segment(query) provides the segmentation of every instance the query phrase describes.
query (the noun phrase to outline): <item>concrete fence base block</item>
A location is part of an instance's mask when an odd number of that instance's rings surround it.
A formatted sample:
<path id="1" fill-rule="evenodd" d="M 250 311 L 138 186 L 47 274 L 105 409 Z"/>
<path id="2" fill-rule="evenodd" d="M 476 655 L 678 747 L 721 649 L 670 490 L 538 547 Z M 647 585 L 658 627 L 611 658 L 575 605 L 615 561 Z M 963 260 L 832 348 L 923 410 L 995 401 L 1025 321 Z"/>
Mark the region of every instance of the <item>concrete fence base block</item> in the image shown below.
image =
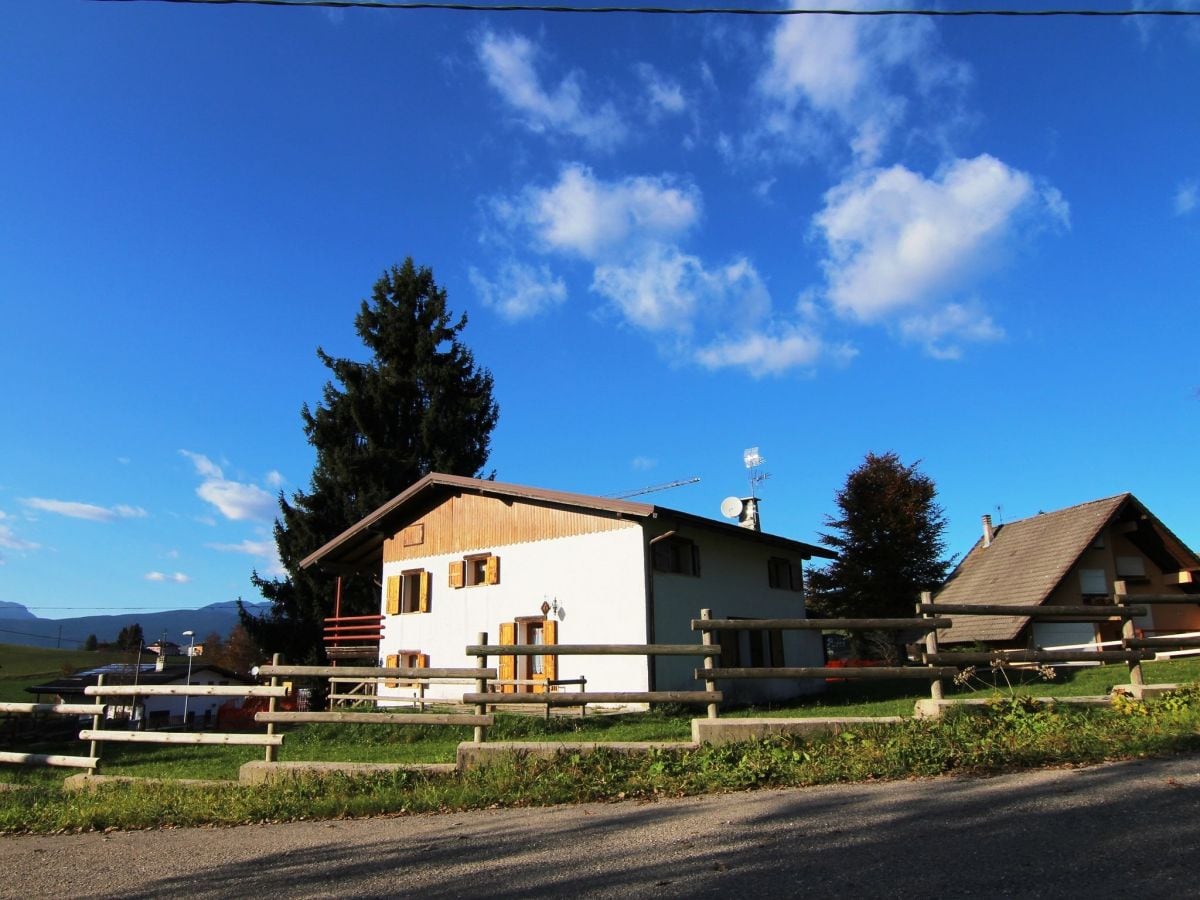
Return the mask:
<path id="1" fill-rule="evenodd" d="M 352 776 L 366 776 L 393 773 L 399 771 L 416 771 L 439 774 L 455 771 L 455 764 L 369 763 L 306 761 L 273 762 L 253 761 L 242 765 L 239 771 L 239 782 L 244 785 L 259 785 L 294 779 L 338 774 Z"/>
<path id="2" fill-rule="evenodd" d="M 1155 699 L 1169 692 L 1179 688 L 1180 684 L 1163 684 L 1141 685 L 1127 684 L 1114 686 L 1113 691 L 1121 691 L 1139 700 L 1146 700 Z"/>
<path id="3" fill-rule="evenodd" d="M 977 708 L 987 705 L 991 698 L 965 698 L 963 699 L 944 699 L 940 700 L 922 699 L 917 701 L 914 714 L 916 718 L 940 718 L 948 709 L 967 707 Z M 1110 697 L 1101 695 L 1084 695 L 1082 696 L 1052 697 L 1033 697 L 1038 702 L 1047 704 L 1062 703 L 1077 705 L 1103 706 L 1111 703 Z"/>
<path id="4" fill-rule="evenodd" d="M 585 754 L 601 749 L 611 752 L 635 754 L 645 753 L 655 750 L 683 750 L 696 749 L 697 744 L 690 742 L 488 742 L 484 743 L 466 742 L 458 744 L 457 765 L 460 770 L 493 764 L 502 758 L 513 755 L 523 755 L 546 759 L 553 758 L 558 752 L 571 752 Z"/>
<path id="5" fill-rule="evenodd" d="M 788 719 L 784 718 L 760 718 L 692 719 L 692 737 L 697 743 L 722 744 L 752 741 L 780 735 L 791 735 L 806 736 L 836 733 L 860 725 L 893 724 L 906 721 L 906 717 L 892 716 L 874 717 L 821 717 Z"/>

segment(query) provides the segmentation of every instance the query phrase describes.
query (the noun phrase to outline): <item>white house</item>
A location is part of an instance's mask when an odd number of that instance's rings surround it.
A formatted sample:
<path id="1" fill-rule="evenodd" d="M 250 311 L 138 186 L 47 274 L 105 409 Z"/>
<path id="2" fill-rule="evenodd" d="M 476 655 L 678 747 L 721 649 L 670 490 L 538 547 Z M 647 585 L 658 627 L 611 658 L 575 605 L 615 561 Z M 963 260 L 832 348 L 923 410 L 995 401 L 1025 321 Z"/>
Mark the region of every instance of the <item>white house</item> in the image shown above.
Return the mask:
<path id="1" fill-rule="evenodd" d="M 95 698 L 85 696 L 84 689 L 98 684 L 98 676 L 103 675 L 107 685 L 130 685 L 157 686 L 254 684 L 254 680 L 214 665 L 196 664 L 189 669 L 187 663 L 141 664 L 114 663 L 26 688 L 31 694 L 55 696 L 60 702 L 91 703 Z M 138 696 L 135 706 L 131 706 L 127 697 L 125 706 L 117 699 L 110 700 L 108 718 L 132 720 L 140 728 L 152 728 L 183 724 L 198 728 L 216 727 L 219 707 L 232 701 L 227 697 L 152 695 Z"/>
<path id="2" fill-rule="evenodd" d="M 815 556 L 831 558 L 831 551 L 794 540 L 650 504 L 567 493 L 465 477 L 430 474 L 300 562 L 336 573 L 381 572 L 381 612 L 384 618 L 379 654 L 384 665 L 455 667 L 474 665 L 463 649 L 484 632 L 492 643 L 585 643 L 589 644 L 700 643 L 689 623 L 708 607 L 715 618 L 803 618 L 802 561 Z M 500 657 L 500 679 L 518 682 L 505 690 L 545 691 L 543 682 L 586 677 L 588 691 L 696 690 L 693 670 L 702 663 L 695 657 Z M 801 632 L 727 632 L 721 662 L 723 666 L 798 666 L 823 664 L 820 635 Z M 727 699 L 758 700 L 794 696 L 803 689 L 796 681 L 723 682 Z"/>

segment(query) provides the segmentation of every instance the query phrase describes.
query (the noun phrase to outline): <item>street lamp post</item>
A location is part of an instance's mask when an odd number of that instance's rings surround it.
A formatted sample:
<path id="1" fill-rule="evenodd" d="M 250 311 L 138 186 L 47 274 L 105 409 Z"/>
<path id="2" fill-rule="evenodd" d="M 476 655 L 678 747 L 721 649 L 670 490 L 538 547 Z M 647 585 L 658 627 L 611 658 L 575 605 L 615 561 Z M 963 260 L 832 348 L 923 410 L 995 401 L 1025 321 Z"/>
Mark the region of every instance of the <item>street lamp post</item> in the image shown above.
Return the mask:
<path id="1" fill-rule="evenodd" d="M 189 630 L 182 632 L 183 637 L 188 637 L 190 641 L 188 653 L 188 663 L 186 684 L 190 689 L 190 682 L 192 671 L 192 665 L 195 644 L 194 637 L 194 631 Z M 183 719 L 183 726 L 185 731 L 188 730 L 188 705 L 189 697 L 186 693 L 184 696 Z"/>

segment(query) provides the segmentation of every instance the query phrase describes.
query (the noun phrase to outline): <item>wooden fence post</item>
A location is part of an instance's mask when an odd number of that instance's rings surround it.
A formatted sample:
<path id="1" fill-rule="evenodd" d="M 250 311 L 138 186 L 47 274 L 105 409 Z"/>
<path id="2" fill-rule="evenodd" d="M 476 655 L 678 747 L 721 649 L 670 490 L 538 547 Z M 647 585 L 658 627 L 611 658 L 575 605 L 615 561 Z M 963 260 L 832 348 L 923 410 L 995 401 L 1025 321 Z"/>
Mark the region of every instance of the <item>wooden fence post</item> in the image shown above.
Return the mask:
<path id="1" fill-rule="evenodd" d="M 486 739 L 486 727 L 477 725 L 474 729 L 474 743 L 483 743 Z M 485 694 L 487 690 L 487 678 L 477 678 L 476 683 L 476 693 Z M 487 669 L 487 654 L 481 654 L 476 657 L 476 667 L 480 669 Z M 484 715 L 488 712 L 486 703 L 475 704 L 475 712 L 479 715 Z M 487 645 L 488 639 L 488 633 L 477 633 L 477 645 Z"/>
<path id="2" fill-rule="evenodd" d="M 99 742 L 93 739 L 90 743 L 89 757 L 97 760 L 98 767 L 99 750 Z M 92 716 L 92 730 L 97 732 L 101 728 L 103 716 L 101 712 L 98 712 Z M 104 698 L 98 693 L 95 700 L 95 704 L 98 708 L 102 708 L 104 704 Z M 97 688 L 101 687 L 104 682 L 104 675 L 100 674 L 97 678 Z M 98 768 L 94 766 L 88 769 L 89 775 L 95 775 Z"/>
<path id="3" fill-rule="evenodd" d="M 1140 687 L 1144 685 L 1144 678 L 1140 659 L 1132 659 L 1127 662 L 1130 676 L 1131 686 Z M 1122 646 L 1126 651 L 1131 649 L 1129 642 L 1136 638 L 1136 629 L 1132 618 L 1124 617 L 1122 621 Z M 1125 606 L 1127 601 L 1126 584 L 1125 580 L 1115 580 L 1114 585 L 1114 601 L 1119 606 Z"/>
<path id="4" fill-rule="evenodd" d="M 929 657 L 937 655 L 939 648 L 936 630 L 931 630 L 926 633 L 924 641 L 925 647 L 922 657 L 922 662 L 930 666 Z M 936 702 L 944 699 L 944 686 L 941 677 L 931 678 L 930 687 L 932 700 Z M 934 617 L 931 613 L 923 612 L 921 604 L 933 604 L 932 593 L 928 591 L 922 591 L 920 595 L 920 603 L 917 608 L 917 612 L 924 618 L 930 618 Z"/>
<path id="5" fill-rule="evenodd" d="M 702 629 L 702 644 L 707 647 L 713 645 L 712 630 Z M 707 707 L 707 718 L 712 719 L 718 718 L 718 705 L 710 702 Z M 706 671 L 714 668 L 714 658 L 710 655 L 706 655 L 703 659 L 703 666 Z M 701 609 L 700 616 L 703 621 L 712 619 L 711 609 Z M 711 692 L 715 691 L 715 681 L 707 678 L 705 680 L 706 691 Z"/>
<path id="6" fill-rule="evenodd" d="M 276 761 L 276 750 L 275 746 L 268 744 L 265 748 L 265 763 L 272 763 Z M 268 712 L 272 713 L 276 712 L 277 706 L 277 697 L 271 696 L 268 700 Z M 275 726 L 273 722 L 268 722 L 266 732 L 268 736 L 275 735 Z M 275 652 L 272 656 L 272 666 L 278 666 L 280 663 L 280 654 Z M 272 687 L 278 686 L 279 682 L 278 676 L 272 674 L 270 683 Z"/>

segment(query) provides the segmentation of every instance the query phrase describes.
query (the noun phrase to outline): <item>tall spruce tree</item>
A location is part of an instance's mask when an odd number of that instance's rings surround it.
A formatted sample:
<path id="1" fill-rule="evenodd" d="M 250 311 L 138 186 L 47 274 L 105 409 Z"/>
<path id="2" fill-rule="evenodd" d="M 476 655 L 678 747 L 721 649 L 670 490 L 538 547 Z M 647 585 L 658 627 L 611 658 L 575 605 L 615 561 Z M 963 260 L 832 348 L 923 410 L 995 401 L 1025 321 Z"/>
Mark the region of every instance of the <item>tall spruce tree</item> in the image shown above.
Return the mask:
<path id="1" fill-rule="evenodd" d="M 862 464 L 848 474 L 845 485 L 834 497 L 840 515 L 826 517 L 826 526 L 836 531 L 819 535 L 822 543 L 838 552 L 838 557 L 825 567 L 811 571 L 808 579 L 809 605 L 817 615 L 859 617 L 911 617 L 920 592 L 940 587 L 953 560 L 944 558 L 946 519 L 937 501 L 934 481 L 918 470 L 919 463 L 905 465 L 894 451 L 879 455 L 868 453 Z"/>
<path id="2" fill-rule="evenodd" d="M 490 371 L 477 367 L 472 352 L 459 340 L 468 320 L 465 314 L 455 320 L 448 309 L 446 296 L 427 267 L 416 268 L 410 258 L 383 274 L 355 318 L 355 329 L 372 357 L 367 362 L 331 357 L 318 347 L 317 355 L 332 374 L 315 411 L 304 405 L 301 412 L 305 436 L 317 453 L 309 491 L 297 491 L 289 501 L 281 492 L 274 535 L 286 577 L 267 579 L 254 572 L 252 582 L 273 605 L 261 619 L 241 610 L 242 622 L 257 645 L 297 663 L 315 663 L 323 659 L 322 623 L 334 604 L 335 578 L 312 568 L 300 570 L 299 561 L 431 471 L 475 477 L 487 461 L 491 434 L 498 417 Z M 342 578 L 342 615 L 378 613 L 379 593 L 370 574 Z"/>

